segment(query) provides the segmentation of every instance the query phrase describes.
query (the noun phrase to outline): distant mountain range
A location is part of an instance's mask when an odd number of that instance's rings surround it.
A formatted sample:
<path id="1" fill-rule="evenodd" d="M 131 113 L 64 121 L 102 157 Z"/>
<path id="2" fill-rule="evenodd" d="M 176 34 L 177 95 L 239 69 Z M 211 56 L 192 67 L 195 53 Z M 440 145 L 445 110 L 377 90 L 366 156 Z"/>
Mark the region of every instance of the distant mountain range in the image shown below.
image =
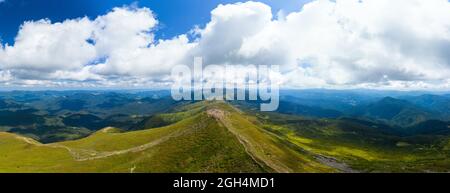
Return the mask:
<path id="1" fill-rule="evenodd" d="M 108 126 L 120 127 L 126 130 L 135 127 L 135 125 L 153 114 L 170 110 L 177 102 L 172 100 L 168 91 L 129 91 L 125 92 L 101 91 L 14 91 L 10 92 L 0 92 L 0 131 L 7 131 L 25 135 L 44 142 L 53 142 L 84 137 L 91 133 Z"/>
<path id="2" fill-rule="evenodd" d="M 428 120 L 435 119 L 437 120 L 445 117 L 441 117 L 439 113 L 415 105 L 408 101 L 404 100 L 396 99 L 391 97 L 387 97 L 371 104 L 357 107 L 354 116 L 365 117 L 370 118 L 374 120 L 378 120 L 395 125 L 403 127 L 408 127 Z"/>
<path id="3" fill-rule="evenodd" d="M 316 91 L 309 94 L 299 94 L 299 96 L 282 96 L 282 101 L 278 112 L 321 118 L 327 118 L 350 117 L 382 122 L 393 126 L 406 128 L 411 127 L 417 124 L 431 120 L 446 122 L 450 121 L 450 99 L 449 95 L 433 95 L 429 94 L 417 95 L 396 95 L 396 97 L 385 96 L 378 94 L 371 96 L 367 94 L 360 94 L 352 93 L 346 94 L 342 91 L 329 95 L 326 92 L 322 93 Z"/>
<path id="4" fill-rule="evenodd" d="M 375 92 L 311 90 L 282 92 L 280 107 L 277 112 L 259 112 L 258 101 L 188 101 L 174 102 L 167 91 L 50 91 L 30 92 L 24 91 L 0 92 L 0 160 L 0 172 L 429 172 L 450 172 L 450 148 L 449 95 L 406 93 L 387 95 Z"/>

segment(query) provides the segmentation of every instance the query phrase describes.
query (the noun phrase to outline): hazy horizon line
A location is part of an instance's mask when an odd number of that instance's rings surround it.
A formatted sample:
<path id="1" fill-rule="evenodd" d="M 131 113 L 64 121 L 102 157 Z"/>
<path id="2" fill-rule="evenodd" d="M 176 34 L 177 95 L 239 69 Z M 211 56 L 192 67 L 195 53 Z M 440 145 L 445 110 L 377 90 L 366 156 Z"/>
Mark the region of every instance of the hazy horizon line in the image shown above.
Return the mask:
<path id="1" fill-rule="evenodd" d="M 159 87 L 147 88 L 137 88 L 106 87 L 102 87 L 90 88 L 86 87 L 78 88 L 63 88 L 49 87 L 27 88 L 16 88 L 18 87 L 10 88 L 0 87 L 0 92 L 12 92 L 16 91 L 33 92 L 37 92 L 52 91 L 56 92 L 61 91 L 61 92 L 66 91 L 109 91 L 113 92 L 122 91 L 166 91 L 170 92 L 170 88 Z M 388 89 L 366 88 L 280 88 L 280 91 L 339 91 L 343 92 L 348 91 L 348 92 L 357 91 L 380 92 L 397 92 L 412 93 L 416 92 L 421 93 L 433 93 L 450 94 L 450 90 L 416 89 L 407 90 L 397 89 Z M 237 88 L 241 91 L 242 89 Z"/>

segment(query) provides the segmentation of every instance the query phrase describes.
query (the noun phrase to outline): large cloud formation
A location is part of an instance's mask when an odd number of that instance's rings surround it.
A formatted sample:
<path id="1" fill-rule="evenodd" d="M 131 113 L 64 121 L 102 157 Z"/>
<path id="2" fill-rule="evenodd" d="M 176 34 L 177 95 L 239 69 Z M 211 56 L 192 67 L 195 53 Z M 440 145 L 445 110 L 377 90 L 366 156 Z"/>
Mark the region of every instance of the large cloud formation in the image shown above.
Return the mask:
<path id="1" fill-rule="evenodd" d="M 165 40 L 155 40 L 154 35 L 158 22 L 151 10 L 147 8 L 123 7 L 114 9 L 110 12 L 93 20 L 86 18 L 71 19 L 60 23 L 53 23 L 47 20 L 25 22 L 20 29 L 14 45 L 3 45 L 0 49 L 0 83 L 15 86 L 39 85 L 44 86 L 104 86 L 108 87 L 163 86 L 170 83 L 169 75 L 172 67 L 178 64 L 193 64 L 193 57 L 202 56 L 206 64 L 221 64 L 242 65 L 255 64 L 280 65 L 283 86 L 298 88 L 322 87 L 329 88 L 383 88 L 406 89 L 450 89 L 450 4 L 448 0 L 317 0 L 305 5 L 296 12 L 273 15 L 270 6 L 257 2 L 251 2 L 221 5 L 211 11 L 211 21 L 203 28 L 195 28 L 190 32 Z M 188 36 L 195 36 L 194 40 L 189 40 Z"/>

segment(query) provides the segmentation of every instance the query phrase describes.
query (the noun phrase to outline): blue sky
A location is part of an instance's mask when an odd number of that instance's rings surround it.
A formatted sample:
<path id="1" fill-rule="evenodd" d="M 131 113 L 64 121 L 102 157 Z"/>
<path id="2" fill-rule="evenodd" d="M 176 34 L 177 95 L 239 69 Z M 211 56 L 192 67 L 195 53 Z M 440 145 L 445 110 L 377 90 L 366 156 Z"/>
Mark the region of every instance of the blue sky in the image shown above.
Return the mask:
<path id="1" fill-rule="evenodd" d="M 214 9 L 217 5 L 237 2 L 241 2 L 244 0 L 141 0 L 2 0 L 5 2 L 0 3 L 0 36 L 4 43 L 12 44 L 20 26 L 24 21 L 37 20 L 47 18 L 54 22 L 60 22 L 69 19 L 86 16 L 93 18 L 106 13 L 115 7 L 119 7 L 126 5 L 136 4 L 140 7 L 149 7 L 155 14 L 160 23 L 156 32 L 156 37 L 164 39 L 188 32 L 195 25 L 205 25 L 210 19 L 210 11 Z M 308 0 L 261 0 L 265 3 L 271 6 L 275 15 L 280 9 L 288 12 L 298 10 Z"/>

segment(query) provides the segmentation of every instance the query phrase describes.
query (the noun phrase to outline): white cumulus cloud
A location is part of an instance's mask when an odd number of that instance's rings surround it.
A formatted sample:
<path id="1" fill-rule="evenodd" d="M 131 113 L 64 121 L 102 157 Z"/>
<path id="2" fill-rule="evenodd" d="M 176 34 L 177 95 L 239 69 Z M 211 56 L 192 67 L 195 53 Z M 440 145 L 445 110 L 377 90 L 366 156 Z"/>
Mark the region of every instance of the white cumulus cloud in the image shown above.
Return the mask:
<path id="1" fill-rule="evenodd" d="M 300 10 L 275 19 L 271 14 L 270 8 L 260 3 L 249 3 L 220 6 L 212 12 L 212 19 L 205 29 L 200 30 L 202 36 L 199 41 L 200 50 L 212 62 L 234 63 L 275 64 L 282 65 L 286 80 L 285 85 L 296 87 L 395 87 L 412 89 L 447 88 L 450 74 L 450 4 L 447 0 L 318 0 L 307 4 Z"/>
<path id="2" fill-rule="evenodd" d="M 197 27 L 192 30 L 196 38 L 192 42 L 188 38 L 191 32 L 168 39 L 155 39 L 154 32 L 158 22 L 150 8 L 132 8 L 128 7 L 116 8 L 107 14 L 91 20 L 87 18 L 70 19 L 60 23 L 52 23 L 48 20 L 32 21 L 23 24 L 13 45 L 3 45 L 0 51 L 0 74 L 4 75 L 3 82 L 22 84 L 28 82 L 61 85 L 69 84 L 88 85 L 92 83 L 109 86 L 166 85 L 170 82 L 168 76 L 172 67 L 178 64 L 192 64 L 194 57 L 203 56 L 206 64 L 256 65 L 261 64 L 281 65 L 281 76 L 284 81 L 283 86 L 300 88 L 307 87 L 347 88 L 353 87 L 407 89 L 450 89 L 450 4 L 447 0 L 317 0 L 308 3 L 295 12 L 272 15 L 271 7 L 261 2 L 250 2 L 221 5 L 211 11 L 211 20 L 202 28 Z"/>

